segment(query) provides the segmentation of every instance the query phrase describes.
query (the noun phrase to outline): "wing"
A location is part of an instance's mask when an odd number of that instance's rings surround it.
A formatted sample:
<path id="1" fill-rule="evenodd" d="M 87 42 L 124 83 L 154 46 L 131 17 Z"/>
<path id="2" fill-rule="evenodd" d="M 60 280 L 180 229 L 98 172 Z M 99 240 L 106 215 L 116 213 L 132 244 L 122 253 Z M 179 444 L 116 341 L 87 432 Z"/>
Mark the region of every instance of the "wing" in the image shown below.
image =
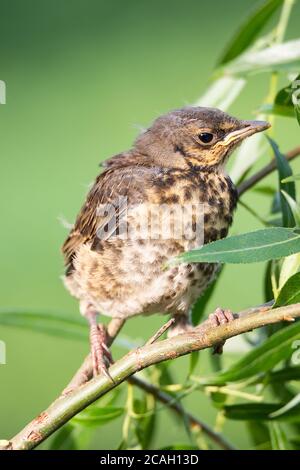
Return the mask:
<path id="1" fill-rule="evenodd" d="M 98 234 L 101 229 L 106 227 L 105 234 L 106 239 L 116 232 L 122 218 L 123 212 L 122 201 L 125 196 L 128 204 L 136 204 L 142 202 L 147 199 L 147 187 L 151 187 L 153 178 L 157 171 L 156 167 L 151 167 L 140 164 L 143 160 L 136 156 L 137 160 L 130 154 L 130 158 L 126 158 L 126 154 L 121 154 L 114 157 L 106 163 L 104 172 L 98 176 L 92 188 L 88 194 L 85 202 L 76 220 L 74 227 L 71 231 L 62 248 L 67 268 L 67 274 L 71 273 L 73 268 L 73 260 L 77 250 L 83 244 L 91 241 L 93 250 L 98 251 L 100 247 Z M 110 204 L 117 208 L 114 214 L 114 223 L 112 224 L 113 229 L 109 230 L 111 219 L 111 214 L 108 209 Z M 133 165 L 133 161 L 138 161 L 139 165 Z"/>

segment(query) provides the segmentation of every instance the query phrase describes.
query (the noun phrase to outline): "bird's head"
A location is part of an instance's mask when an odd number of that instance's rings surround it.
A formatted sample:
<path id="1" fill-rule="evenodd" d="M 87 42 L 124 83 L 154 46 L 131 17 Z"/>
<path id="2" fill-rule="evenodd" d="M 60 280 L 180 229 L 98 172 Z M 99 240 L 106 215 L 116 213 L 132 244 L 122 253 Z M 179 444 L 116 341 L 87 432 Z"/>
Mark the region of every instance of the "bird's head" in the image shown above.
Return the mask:
<path id="1" fill-rule="evenodd" d="M 190 167 L 211 168 L 222 168 L 231 153 L 245 138 L 270 127 L 269 122 L 239 120 L 217 109 L 201 107 L 184 107 L 157 118 L 149 128 L 139 136 L 135 143 L 135 149 L 141 153 L 150 157 L 152 161 L 164 167 L 171 167 L 186 168 Z"/>

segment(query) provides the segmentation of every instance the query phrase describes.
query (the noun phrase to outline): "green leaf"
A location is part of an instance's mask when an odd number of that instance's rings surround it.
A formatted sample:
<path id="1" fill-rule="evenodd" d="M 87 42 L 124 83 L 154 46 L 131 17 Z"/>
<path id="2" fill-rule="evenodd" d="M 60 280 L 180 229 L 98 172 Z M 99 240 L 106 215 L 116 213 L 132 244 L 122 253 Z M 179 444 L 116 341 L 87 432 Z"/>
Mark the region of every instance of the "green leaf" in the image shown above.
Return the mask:
<path id="1" fill-rule="evenodd" d="M 299 102 L 297 106 L 295 106 L 296 115 L 299 126 L 300 124 L 300 99 Z"/>
<path id="2" fill-rule="evenodd" d="M 300 393 L 295 396 L 286 404 L 282 407 L 278 409 L 274 412 L 270 414 L 270 417 L 273 418 L 278 418 L 279 416 L 283 416 L 287 414 L 288 412 L 296 407 L 300 404 Z"/>
<path id="3" fill-rule="evenodd" d="M 272 147 L 277 165 L 279 177 L 279 191 L 284 190 L 292 199 L 296 200 L 296 195 L 295 184 L 292 182 L 283 185 L 282 180 L 292 175 L 292 170 L 288 162 L 285 157 L 280 151 L 277 144 L 271 138 L 267 137 L 271 146 Z M 283 225 L 286 227 L 295 227 L 295 222 L 294 217 L 290 207 L 283 194 L 280 194 L 281 209 L 283 220 Z"/>
<path id="4" fill-rule="evenodd" d="M 280 271 L 279 280 L 277 280 L 277 284 L 280 291 L 284 285 L 288 280 L 290 278 L 299 271 L 300 265 L 300 253 L 285 257 L 281 265 Z M 278 294 L 278 292 L 277 291 L 276 294 L 276 298 Z"/>
<path id="5" fill-rule="evenodd" d="M 250 50 L 239 56 L 235 59 L 227 63 L 220 69 L 216 71 L 216 76 L 228 75 L 244 76 L 250 73 L 258 73 L 272 71 L 279 71 L 281 70 L 292 73 L 297 73 L 300 65 L 300 39 L 297 39 L 274 45 L 270 47 L 269 46 L 259 50 Z"/>
<path id="6" fill-rule="evenodd" d="M 241 78 L 227 77 L 221 77 L 213 82 L 204 94 L 196 101 L 195 106 L 214 107 L 226 111 L 239 95 L 246 84 L 246 80 Z"/>
<path id="7" fill-rule="evenodd" d="M 137 437 L 139 443 L 142 449 L 147 449 L 150 447 L 152 439 L 153 439 L 156 425 L 156 415 L 155 411 L 156 407 L 156 402 L 153 396 L 148 394 L 149 395 L 144 395 L 142 400 L 138 399 L 134 399 L 134 411 L 137 416 L 135 416 L 135 433 Z"/>
<path id="8" fill-rule="evenodd" d="M 300 273 L 296 273 L 288 279 L 282 288 L 273 306 L 273 308 L 290 305 L 296 303 L 300 302 Z"/>
<path id="9" fill-rule="evenodd" d="M 224 412 L 225 418 L 235 420 L 250 421 L 255 420 L 272 421 L 271 414 L 283 406 L 283 404 L 277 403 L 249 403 L 245 404 L 231 405 L 226 405 L 223 410 Z M 300 404 L 284 416 L 277 417 L 275 421 L 284 421 L 294 423 L 300 423 Z"/>
<path id="10" fill-rule="evenodd" d="M 273 104 L 263 105 L 260 109 L 261 112 L 276 114 L 289 117 L 296 117 L 300 124 L 300 99 L 299 95 L 300 81 L 300 73 L 294 81 L 284 88 L 278 92 L 276 96 Z"/>
<path id="11" fill-rule="evenodd" d="M 149 447 L 154 437 L 156 426 L 156 414 L 153 412 L 146 418 L 141 422 L 139 424 L 137 428 L 136 429 L 136 433 L 138 437 L 139 442 L 141 445 L 142 449 L 149 449 Z"/>
<path id="12" fill-rule="evenodd" d="M 293 215 L 294 220 L 297 227 L 300 227 L 300 208 L 296 201 L 283 190 L 281 190 L 281 193 L 285 198 Z"/>
<path id="13" fill-rule="evenodd" d="M 282 4 L 283 0 L 268 0 L 254 10 L 252 14 L 248 15 L 246 20 L 239 29 L 230 42 L 223 54 L 219 62 L 219 65 L 224 64 L 234 59 L 252 44 L 270 18 Z"/>
<path id="14" fill-rule="evenodd" d="M 193 351 L 189 356 L 189 368 L 188 377 L 190 377 L 193 373 L 195 369 L 196 368 L 199 361 L 200 356 L 199 351 Z"/>
<path id="15" fill-rule="evenodd" d="M 71 423 L 75 425 L 80 425 L 90 427 L 97 426 L 101 426 L 105 424 L 110 421 L 114 420 L 121 416 L 124 412 L 124 408 L 110 407 L 106 406 L 105 408 L 100 408 L 97 406 L 90 406 L 72 418 Z"/>
<path id="16" fill-rule="evenodd" d="M 76 440 L 74 437 L 74 431 L 75 427 L 68 423 L 65 425 L 55 433 L 53 439 L 51 440 L 51 444 L 49 448 L 51 450 L 77 450 L 78 448 Z"/>
<path id="17" fill-rule="evenodd" d="M 259 108 L 258 112 L 265 114 L 269 114 L 276 115 L 293 118 L 295 117 L 295 112 L 294 107 L 292 107 L 276 104 L 264 104 Z"/>
<path id="18" fill-rule="evenodd" d="M 294 367 L 286 367 L 280 370 L 271 372 L 267 377 L 267 383 L 269 384 L 280 383 L 284 383 L 290 381 L 299 381 L 300 379 L 300 366 L 296 366 Z M 262 376 L 262 380 L 266 380 L 263 378 L 266 376 Z"/>
<path id="19" fill-rule="evenodd" d="M 252 441 L 255 446 L 259 446 L 263 444 L 268 443 L 270 439 L 268 426 L 262 422 L 258 421 L 250 421 L 248 422 L 247 423 L 247 427 L 251 436 Z"/>
<path id="20" fill-rule="evenodd" d="M 280 90 L 277 94 L 274 101 L 276 106 L 277 105 L 284 107 L 288 107 L 292 109 L 294 108 L 293 97 L 293 93 L 295 90 L 295 86 L 294 88 L 293 84 L 295 81 L 300 79 L 300 75 L 298 75 L 294 81 L 287 86 Z"/>
<path id="21" fill-rule="evenodd" d="M 284 228 L 280 227 L 275 227 L 233 236 L 210 243 L 200 248 L 186 252 L 171 260 L 170 264 L 185 262 L 189 263 L 194 262 L 227 263 L 251 263 L 271 260 L 288 256 L 295 253 L 300 252 L 300 232 L 295 229 Z"/>
<path id="22" fill-rule="evenodd" d="M 300 174 L 295 174 L 297 175 L 293 175 L 283 179 L 282 182 L 283 183 L 287 183 L 292 182 L 298 180 L 300 180 Z"/>
<path id="23" fill-rule="evenodd" d="M 286 436 L 282 428 L 279 423 L 273 422 L 275 423 L 270 423 L 270 434 L 272 449 L 275 450 L 288 450 L 289 448 L 288 441 Z"/>
<path id="24" fill-rule="evenodd" d="M 269 261 L 266 266 L 264 278 L 264 298 L 265 302 L 268 302 L 272 300 L 274 296 L 273 297 L 273 292 L 271 279 L 272 269 L 272 261 Z"/>
<path id="25" fill-rule="evenodd" d="M 258 187 L 254 187 L 253 190 L 255 192 L 257 192 L 264 195 L 273 197 L 276 191 L 273 187 L 269 186 L 256 186 Z"/>
<path id="26" fill-rule="evenodd" d="M 276 214 L 281 213 L 281 195 L 279 191 L 275 191 L 275 192 L 272 199 L 272 203 L 270 211 L 271 214 Z M 282 217 L 280 221 L 280 226 L 282 226 Z"/>
<path id="27" fill-rule="evenodd" d="M 70 339 L 74 339 L 87 340 L 88 336 L 88 329 L 85 320 L 79 315 L 69 316 L 65 314 L 51 313 L 50 312 L 44 313 L 36 313 L 29 311 L 12 311 L 8 310 L 6 311 L 0 310 L 0 324 L 2 325 L 28 329 Z"/>
<path id="28" fill-rule="evenodd" d="M 203 378 L 203 382 L 207 384 L 221 385 L 227 382 L 234 382 L 243 380 L 253 376 L 262 374 L 264 372 L 270 371 L 273 367 L 283 360 L 291 357 L 293 351 L 292 346 L 293 342 L 300 339 L 300 322 L 296 322 L 276 332 L 261 345 L 252 350 L 226 370 L 214 376 Z"/>
<path id="29" fill-rule="evenodd" d="M 270 414 L 278 409 L 279 404 L 273 403 L 245 403 L 247 404 L 227 405 L 223 408 L 224 414 L 227 419 L 248 421 L 257 420 L 270 420 Z"/>

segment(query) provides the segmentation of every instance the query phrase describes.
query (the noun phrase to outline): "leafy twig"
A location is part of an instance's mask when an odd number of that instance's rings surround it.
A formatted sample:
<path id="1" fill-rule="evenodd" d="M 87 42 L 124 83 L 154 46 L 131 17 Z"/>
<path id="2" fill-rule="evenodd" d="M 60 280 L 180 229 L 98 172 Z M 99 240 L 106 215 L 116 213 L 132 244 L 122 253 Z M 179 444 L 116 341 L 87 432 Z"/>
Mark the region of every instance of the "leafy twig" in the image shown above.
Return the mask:
<path id="1" fill-rule="evenodd" d="M 174 397 L 162 391 L 154 385 L 138 377 L 134 376 L 129 379 L 132 384 L 138 387 L 148 393 L 152 394 L 156 399 L 162 403 L 166 404 L 170 409 L 180 416 L 182 416 L 188 423 L 191 428 L 197 428 L 204 433 L 221 448 L 225 450 L 234 450 L 235 448 L 232 444 L 225 439 L 222 435 L 216 432 L 209 426 L 205 423 L 194 416 L 190 413 L 186 411 L 180 403 L 174 401 Z"/>
<path id="2" fill-rule="evenodd" d="M 199 326 L 175 337 L 138 348 L 130 352 L 111 366 L 109 371 L 114 382 L 102 375 L 91 380 L 67 395 L 55 401 L 48 409 L 44 411 L 6 444 L 4 448 L 14 450 L 26 450 L 33 449 L 68 421 L 79 412 L 139 371 L 155 364 L 182 356 L 198 350 L 209 348 L 227 339 L 263 326 L 284 321 L 289 321 L 300 316 L 300 303 L 270 310 L 270 307 L 262 307 L 255 313 L 239 315 L 231 322 L 216 327 L 212 320 L 208 319 Z"/>

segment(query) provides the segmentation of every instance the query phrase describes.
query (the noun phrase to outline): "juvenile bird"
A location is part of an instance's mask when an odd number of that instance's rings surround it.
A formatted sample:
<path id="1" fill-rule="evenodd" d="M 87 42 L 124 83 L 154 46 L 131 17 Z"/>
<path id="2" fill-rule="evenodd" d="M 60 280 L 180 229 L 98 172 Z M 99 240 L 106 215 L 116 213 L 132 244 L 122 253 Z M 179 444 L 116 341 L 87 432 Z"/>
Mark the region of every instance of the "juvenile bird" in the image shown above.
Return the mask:
<path id="1" fill-rule="evenodd" d="M 200 107 L 184 107 L 157 118 L 147 130 L 141 133 L 130 150 L 112 157 L 103 164 L 103 170 L 96 180 L 63 247 L 66 266 L 65 284 L 72 295 L 79 299 L 81 312 L 89 321 L 94 374 L 107 373 L 105 357 L 110 358 L 104 327 L 96 321 L 99 314 L 126 319 L 139 314 L 168 313 L 175 318 L 173 334 L 177 334 L 189 326 L 189 312 L 193 304 L 214 278 L 218 270 L 218 265 L 211 263 L 202 263 L 171 265 L 165 270 L 166 261 L 182 252 L 224 237 L 228 234 L 237 200 L 236 190 L 225 170 L 225 165 L 231 153 L 243 139 L 269 127 L 268 122 L 239 120 L 217 109 Z M 216 325 L 232 320 L 231 312 L 217 309 L 214 315 Z"/>

